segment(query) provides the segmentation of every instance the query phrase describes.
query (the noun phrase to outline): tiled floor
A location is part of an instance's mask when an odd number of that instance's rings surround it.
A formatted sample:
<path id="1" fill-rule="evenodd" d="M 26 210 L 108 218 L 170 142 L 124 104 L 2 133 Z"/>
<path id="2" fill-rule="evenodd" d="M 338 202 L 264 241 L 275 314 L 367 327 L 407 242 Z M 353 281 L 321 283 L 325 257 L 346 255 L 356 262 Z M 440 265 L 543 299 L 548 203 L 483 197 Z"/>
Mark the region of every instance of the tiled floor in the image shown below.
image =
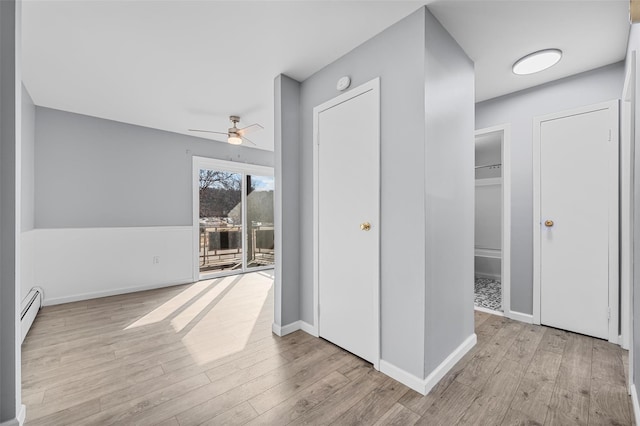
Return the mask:
<path id="1" fill-rule="evenodd" d="M 500 281 L 484 278 L 479 278 L 475 277 L 475 298 L 474 300 L 475 306 L 502 312 L 501 294 L 502 290 Z"/>

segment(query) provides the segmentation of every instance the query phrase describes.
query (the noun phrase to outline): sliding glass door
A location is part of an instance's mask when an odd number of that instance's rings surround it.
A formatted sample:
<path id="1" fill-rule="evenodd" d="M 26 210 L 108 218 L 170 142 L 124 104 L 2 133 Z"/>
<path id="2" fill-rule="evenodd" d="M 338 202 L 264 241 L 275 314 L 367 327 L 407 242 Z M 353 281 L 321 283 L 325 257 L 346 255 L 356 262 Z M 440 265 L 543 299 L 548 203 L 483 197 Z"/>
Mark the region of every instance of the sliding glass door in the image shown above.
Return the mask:
<path id="1" fill-rule="evenodd" d="M 274 183 L 273 172 L 271 168 L 194 157 L 194 229 L 196 248 L 198 254 L 196 276 L 205 277 L 230 274 L 252 270 L 272 268 L 274 264 Z"/>
<path id="2" fill-rule="evenodd" d="M 247 194 L 246 198 L 247 212 L 247 237 L 246 241 L 247 263 L 247 267 L 254 268 L 274 265 L 274 180 L 273 176 L 261 176 L 247 175 L 246 190 Z"/>

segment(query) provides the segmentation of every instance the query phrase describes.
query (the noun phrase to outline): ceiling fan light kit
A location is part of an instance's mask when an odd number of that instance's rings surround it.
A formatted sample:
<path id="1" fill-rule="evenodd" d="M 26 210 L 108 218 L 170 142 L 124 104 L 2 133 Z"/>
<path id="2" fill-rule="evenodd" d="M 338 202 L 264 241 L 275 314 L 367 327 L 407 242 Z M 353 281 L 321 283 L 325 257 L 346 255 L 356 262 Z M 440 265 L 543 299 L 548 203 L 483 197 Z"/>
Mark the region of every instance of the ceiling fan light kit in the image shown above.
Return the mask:
<path id="1" fill-rule="evenodd" d="M 551 49 L 546 49 L 531 53 L 521 58 L 514 63 L 512 67 L 513 72 L 518 75 L 524 75 L 533 74 L 547 69 L 558 63 L 562 57 L 563 52 L 559 49 L 553 48 Z"/>
<path id="2" fill-rule="evenodd" d="M 250 143 L 256 147 L 256 144 L 244 136 L 250 132 L 263 129 L 263 126 L 257 123 L 243 128 L 238 129 L 237 125 L 240 121 L 240 117 L 232 114 L 229 118 L 232 123 L 232 127 L 228 128 L 228 132 L 219 132 L 207 130 L 193 129 L 188 129 L 189 131 L 194 132 L 200 132 L 224 135 L 228 136 L 227 137 L 227 143 L 234 145 L 241 145 L 245 141 Z"/>

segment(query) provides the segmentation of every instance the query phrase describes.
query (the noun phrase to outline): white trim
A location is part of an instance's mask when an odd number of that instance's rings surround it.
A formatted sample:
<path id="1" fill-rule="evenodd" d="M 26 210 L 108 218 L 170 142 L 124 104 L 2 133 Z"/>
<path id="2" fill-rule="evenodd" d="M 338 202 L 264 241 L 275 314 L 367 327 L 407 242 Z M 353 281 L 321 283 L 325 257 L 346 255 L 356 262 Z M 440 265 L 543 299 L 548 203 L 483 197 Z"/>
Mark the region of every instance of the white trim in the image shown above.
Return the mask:
<path id="1" fill-rule="evenodd" d="M 509 317 L 510 312 L 511 290 L 511 183 L 512 179 L 511 172 L 511 125 L 508 123 L 481 129 L 475 131 L 475 137 L 492 133 L 502 133 L 501 151 L 502 171 L 502 176 L 500 179 L 502 186 L 502 233 L 501 266 L 502 302 L 503 311 L 505 316 Z M 483 185 L 482 181 L 487 181 L 487 185 L 491 179 L 479 179 L 475 181 L 477 186 Z"/>
<path id="2" fill-rule="evenodd" d="M 636 53 L 634 49 L 630 54 L 622 95 L 621 112 L 621 196 L 620 204 L 621 218 L 620 230 L 621 240 L 621 271 L 621 299 L 621 343 L 622 347 L 629 350 L 629 384 L 632 385 L 633 367 L 633 308 L 634 244 L 633 238 L 634 232 L 634 213 L 635 169 L 634 165 L 635 159 L 635 122 L 636 100 Z"/>
<path id="3" fill-rule="evenodd" d="M 300 329 L 308 334 L 309 334 L 315 337 L 319 337 L 319 335 L 316 327 L 304 321 L 301 320 L 299 321 L 300 325 Z"/>
<path id="4" fill-rule="evenodd" d="M 21 406 L 21 408 L 17 416 L 16 417 L 17 420 L 19 425 L 20 425 L 24 424 L 26 417 L 26 407 L 23 403 Z"/>
<path id="5" fill-rule="evenodd" d="M 427 387 L 425 378 L 424 380 L 382 359 L 380 361 L 380 372 L 407 386 L 417 392 L 423 395 L 427 393 L 426 389 Z"/>
<path id="6" fill-rule="evenodd" d="M 219 272 L 211 272 L 200 274 L 198 278 L 193 282 L 199 281 L 203 281 L 213 279 L 221 278 L 229 276 L 238 275 L 268 270 L 275 270 L 275 265 L 269 265 L 271 266 L 266 266 L 247 269 L 245 271 L 239 270 L 227 270 Z"/>
<path id="7" fill-rule="evenodd" d="M 529 324 L 534 324 L 534 320 L 533 315 L 529 314 L 527 314 L 515 311 L 512 310 L 508 316 L 511 319 Z"/>
<path id="8" fill-rule="evenodd" d="M 42 306 L 49 306 L 73 302 L 105 297 L 143 291 L 192 283 L 191 277 L 189 276 L 182 279 L 173 280 L 162 283 L 156 283 L 142 286 L 121 288 L 95 292 L 78 294 L 77 295 L 62 297 L 45 299 L 42 304 Z"/>
<path id="9" fill-rule="evenodd" d="M 619 143 L 619 100 L 614 100 L 545 115 L 534 117 L 533 122 L 533 236 L 534 243 L 533 258 L 533 318 L 534 324 L 540 324 L 541 299 L 540 252 L 540 228 L 541 224 L 540 209 L 540 175 L 541 165 L 540 150 L 541 140 L 540 127 L 543 122 L 595 111 L 608 109 L 610 113 L 611 137 L 612 142 L 609 154 L 610 173 L 609 177 L 612 190 L 609 195 L 609 287 L 609 303 L 610 315 L 608 335 L 609 342 L 618 343 L 618 325 L 619 307 L 618 303 L 619 283 L 618 253 L 619 199 Z"/>
<path id="10" fill-rule="evenodd" d="M 487 308 L 479 306 L 474 306 L 474 310 L 477 311 L 490 314 L 492 315 L 501 316 L 505 316 L 503 312 Z"/>
<path id="11" fill-rule="evenodd" d="M 633 409 L 634 418 L 636 425 L 640 419 L 640 404 L 638 400 L 638 394 L 635 385 L 631 384 L 633 385 L 630 385 L 631 393 L 631 397 L 633 408 Z"/>
<path id="12" fill-rule="evenodd" d="M 502 178 L 484 178 L 480 179 L 475 179 L 475 186 L 489 186 L 502 185 Z"/>
<path id="13" fill-rule="evenodd" d="M 313 293 L 314 301 L 313 306 L 314 328 L 318 335 L 320 331 L 319 322 L 319 200 L 319 157 L 318 146 L 319 116 L 321 112 L 372 90 L 377 100 L 376 107 L 378 120 L 375 139 L 376 147 L 375 151 L 377 155 L 376 163 L 378 186 L 377 198 L 376 203 L 378 207 L 371 219 L 374 224 L 380 224 L 380 112 L 380 78 L 376 78 L 313 108 Z M 379 369 L 381 348 L 380 347 L 380 273 L 378 261 L 377 279 L 374 290 L 374 317 L 372 323 L 375 329 L 374 335 L 376 351 L 373 362 L 374 368 Z M 380 256 L 380 225 L 372 227 L 370 232 L 375 232 L 378 256 Z"/>
<path id="14" fill-rule="evenodd" d="M 441 363 L 423 380 L 414 375 L 384 360 L 380 360 L 380 371 L 385 374 L 425 396 L 466 353 L 470 351 L 475 345 L 477 341 L 477 337 L 475 333 L 466 339 Z"/>
<path id="15" fill-rule="evenodd" d="M 502 249 L 484 248 L 480 248 L 476 247 L 474 250 L 474 257 L 480 257 L 496 259 L 502 259 Z M 482 276 L 483 274 L 475 272 L 476 276 Z"/>
<path id="16" fill-rule="evenodd" d="M 315 337 L 319 337 L 315 328 L 305 321 L 299 320 L 284 326 L 280 326 L 274 323 L 272 325 L 272 332 L 277 335 L 281 337 L 299 330 L 303 331 Z"/>
<path id="17" fill-rule="evenodd" d="M 205 157 L 192 156 L 192 221 L 193 243 L 192 247 L 193 251 L 193 281 L 217 278 L 232 275 L 274 268 L 276 264 L 268 266 L 252 268 L 247 268 L 246 231 L 246 226 L 247 222 L 246 217 L 247 212 L 246 205 L 247 190 L 246 185 L 246 175 L 267 176 L 273 176 L 275 181 L 275 171 L 273 167 L 257 165 L 248 163 L 242 163 Z M 206 272 L 201 274 L 199 268 L 199 240 L 200 236 L 199 219 L 199 170 L 203 168 L 225 171 L 242 174 L 241 184 L 242 222 L 242 268 L 239 270 L 215 272 Z M 281 231 L 278 227 L 275 227 L 275 199 L 274 201 L 274 241 Z"/>

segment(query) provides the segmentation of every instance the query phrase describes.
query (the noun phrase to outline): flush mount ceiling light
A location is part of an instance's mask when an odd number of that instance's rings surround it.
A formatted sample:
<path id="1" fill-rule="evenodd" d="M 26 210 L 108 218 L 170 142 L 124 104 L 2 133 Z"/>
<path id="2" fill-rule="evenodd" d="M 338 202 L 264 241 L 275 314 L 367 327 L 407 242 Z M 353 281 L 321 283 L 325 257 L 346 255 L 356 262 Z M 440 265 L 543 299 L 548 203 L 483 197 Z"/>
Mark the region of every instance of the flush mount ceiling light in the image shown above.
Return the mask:
<path id="1" fill-rule="evenodd" d="M 562 56 L 562 51 L 558 49 L 547 49 L 539 51 L 527 55 L 515 62 L 512 68 L 514 73 L 520 75 L 526 75 L 539 72 L 549 68 L 559 62 Z"/>

